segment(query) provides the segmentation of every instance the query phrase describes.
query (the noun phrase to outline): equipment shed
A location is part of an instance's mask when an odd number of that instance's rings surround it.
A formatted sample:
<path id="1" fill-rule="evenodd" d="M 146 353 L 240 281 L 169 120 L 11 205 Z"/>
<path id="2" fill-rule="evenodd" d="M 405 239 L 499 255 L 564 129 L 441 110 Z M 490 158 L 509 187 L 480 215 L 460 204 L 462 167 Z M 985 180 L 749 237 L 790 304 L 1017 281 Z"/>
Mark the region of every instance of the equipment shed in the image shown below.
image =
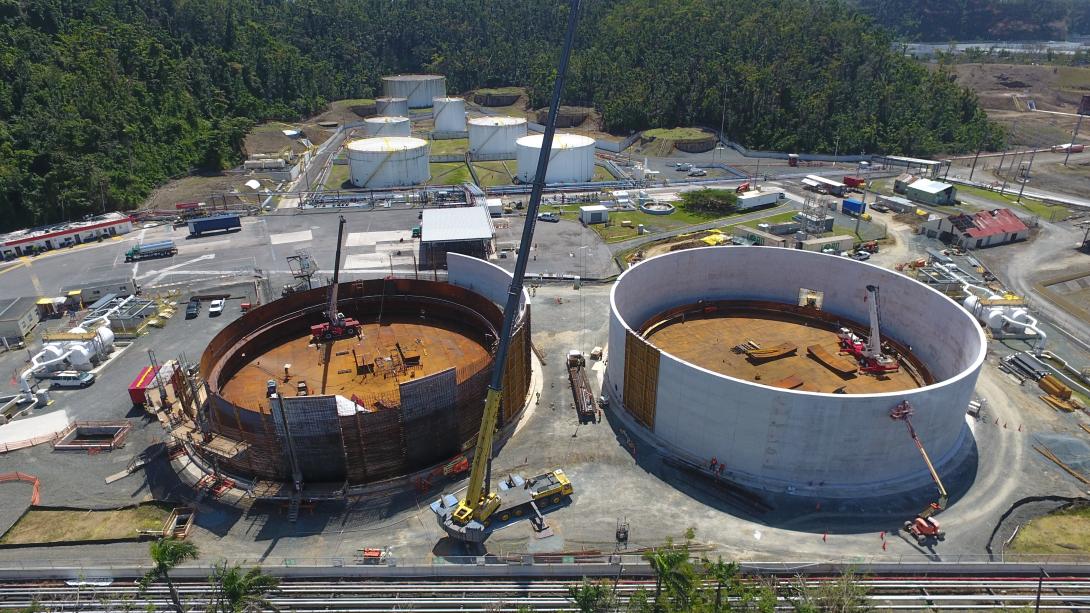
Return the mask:
<path id="1" fill-rule="evenodd" d="M 907 197 L 912 200 L 926 204 L 937 205 L 948 205 L 955 204 L 956 200 L 956 190 L 954 186 L 950 184 L 928 179 L 919 179 L 907 185 L 905 193 Z"/>
<path id="2" fill-rule="evenodd" d="M 443 268 L 446 264 L 447 254 L 453 252 L 486 260 L 493 250 L 492 245 L 495 233 L 489 214 L 485 207 L 474 206 L 443 209 L 430 209 L 423 211 L 420 257 L 423 266 L 429 268 Z"/>
<path id="3" fill-rule="evenodd" d="M 19 297 L 13 298 L 0 299 L 0 337 L 15 341 L 20 340 L 28 334 L 39 321 L 39 314 L 36 297 Z"/>
<path id="4" fill-rule="evenodd" d="M 580 221 L 585 224 L 591 224 L 604 223 L 608 222 L 609 216 L 609 211 L 607 207 L 600 205 L 580 206 Z"/>

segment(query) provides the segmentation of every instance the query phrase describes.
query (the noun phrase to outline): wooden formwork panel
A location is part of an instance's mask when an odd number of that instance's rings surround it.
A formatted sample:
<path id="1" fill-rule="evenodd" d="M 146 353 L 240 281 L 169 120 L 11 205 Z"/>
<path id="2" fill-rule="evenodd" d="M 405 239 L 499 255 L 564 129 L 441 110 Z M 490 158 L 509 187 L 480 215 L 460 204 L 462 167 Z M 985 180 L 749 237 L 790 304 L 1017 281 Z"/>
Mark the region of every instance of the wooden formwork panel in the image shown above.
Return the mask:
<path id="1" fill-rule="evenodd" d="M 655 420 L 657 385 L 659 373 L 660 351 L 629 329 L 626 333 L 624 385 L 624 405 L 627 411 L 642 424 L 653 431 Z"/>

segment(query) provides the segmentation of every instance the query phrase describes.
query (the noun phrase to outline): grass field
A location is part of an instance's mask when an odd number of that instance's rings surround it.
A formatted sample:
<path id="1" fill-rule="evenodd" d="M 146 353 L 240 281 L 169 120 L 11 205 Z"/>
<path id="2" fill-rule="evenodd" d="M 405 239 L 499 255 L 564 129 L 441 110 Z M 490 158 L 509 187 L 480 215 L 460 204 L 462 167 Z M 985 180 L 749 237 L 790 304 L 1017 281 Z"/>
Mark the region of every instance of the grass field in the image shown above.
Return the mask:
<path id="1" fill-rule="evenodd" d="M 468 148 L 468 138 L 464 139 L 456 139 L 434 140 L 430 141 L 430 153 L 433 155 L 459 154 L 464 154 Z"/>
<path id="2" fill-rule="evenodd" d="M 966 193 L 989 200 L 997 204 L 1030 213 L 1046 220 L 1056 220 L 1065 218 L 1070 214 L 1070 210 L 1063 206 L 1053 205 L 1031 198 L 1023 197 L 1021 203 L 1017 202 L 1017 186 L 1013 186 L 1004 196 L 997 192 L 976 187 L 959 185 L 957 189 L 961 192 Z"/>
<path id="3" fill-rule="evenodd" d="M 0 540 L 1 544 L 18 544 L 119 539 L 136 537 L 139 530 L 160 530 L 170 512 L 170 507 L 156 503 L 151 503 L 128 509 L 93 511 L 32 509 L 16 522 Z"/>
<path id="4" fill-rule="evenodd" d="M 477 93 L 484 95 L 494 95 L 523 94 L 524 90 L 523 88 L 514 86 L 507 86 L 509 87 L 486 88 L 477 89 Z"/>
<path id="5" fill-rule="evenodd" d="M 1090 552 L 1090 506 L 1065 510 L 1032 520 L 1023 526 L 1011 544 L 1010 549 L 1019 553 L 1040 554 L 1070 554 Z"/>
<path id="6" fill-rule="evenodd" d="M 432 185 L 456 185 L 472 181 L 468 168 L 464 162 L 451 162 L 449 163 L 430 163 L 431 178 L 428 183 Z"/>
<path id="7" fill-rule="evenodd" d="M 617 178 L 612 174 L 603 166 L 594 165 L 593 181 L 612 181 Z"/>
<path id="8" fill-rule="evenodd" d="M 490 162 L 475 162 L 473 166 L 482 187 L 488 187 L 500 185 L 507 185 L 512 183 L 512 176 L 516 170 L 514 161 L 492 161 Z"/>
<path id="9" fill-rule="evenodd" d="M 325 190 L 337 190 L 343 188 L 345 183 L 349 180 L 350 168 L 348 164 L 333 164 L 323 185 Z"/>
<path id="10" fill-rule="evenodd" d="M 591 226 L 606 242 L 618 242 L 637 237 L 637 225 L 644 224 L 647 233 L 652 233 L 677 229 L 730 217 L 738 213 L 725 216 L 710 212 L 685 210 L 680 202 L 674 202 L 677 210 L 669 215 L 652 215 L 638 211 L 610 212 L 610 225 L 598 224 Z M 796 211 L 791 211 L 748 223 L 748 224 L 789 220 L 795 215 Z M 626 220 L 631 221 L 633 227 L 622 227 L 621 222 Z M 574 210 L 579 210 L 577 205 Z"/>
<path id="11" fill-rule="evenodd" d="M 659 128 L 643 131 L 645 137 L 661 138 L 671 140 L 685 140 L 692 139 L 707 138 L 712 135 L 697 128 L 679 127 L 674 129 Z"/>

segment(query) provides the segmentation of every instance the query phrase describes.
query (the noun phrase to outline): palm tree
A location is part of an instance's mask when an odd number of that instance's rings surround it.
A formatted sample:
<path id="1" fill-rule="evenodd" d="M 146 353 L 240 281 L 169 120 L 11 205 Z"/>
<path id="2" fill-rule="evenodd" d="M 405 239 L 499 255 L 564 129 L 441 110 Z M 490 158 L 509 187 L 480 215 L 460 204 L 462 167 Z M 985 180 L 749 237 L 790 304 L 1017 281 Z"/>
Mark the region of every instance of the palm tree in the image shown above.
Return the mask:
<path id="1" fill-rule="evenodd" d="M 196 560 L 199 556 L 199 550 L 194 543 L 173 538 L 162 538 L 150 545 L 150 556 L 155 566 L 140 579 L 140 588 L 144 589 L 153 582 L 161 578 L 167 583 L 174 609 L 178 613 L 185 613 L 178 593 L 169 575 L 169 571 L 186 560 Z"/>
<path id="2" fill-rule="evenodd" d="M 213 610 L 222 613 L 242 613 L 250 611 L 260 611 L 267 608 L 277 609 L 265 596 L 278 587 L 278 579 L 263 572 L 260 567 L 254 567 L 244 573 L 239 565 L 228 567 L 226 561 L 217 566 L 211 580 L 216 589 L 217 593 Z"/>
<path id="3" fill-rule="evenodd" d="M 601 583 L 595 583 L 584 579 L 580 586 L 569 586 L 568 591 L 568 597 L 577 607 L 580 613 L 607 613 L 615 607 L 615 598 L 610 587 Z"/>
<path id="4" fill-rule="evenodd" d="M 691 599 L 693 583 L 692 569 L 689 560 L 688 546 L 676 547 L 669 542 L 661 549 L 652 549 L 644 553 L 644 558 L 649 562 L 655 575 L 656 581 L 654 598 L 656 610 L 662 610 L 659 600 L 663 587 L 666 587 L 667 594 L 674 597 L 677 610 L 686 610 Z"/>
<path id="5" fill-rule="evenodd" d="M 735 591 L 737 581 L 736 576 L 738 569 L 737 563 L 725 563 L 720 556 L 716 561 L 704 560 L 704 566 L 705 574 L 713 578 L 716 582 L 714 613 L 720 613 L 722 600 L 721 596 L 724 585 L 728 585 L 728 595 Z"/>

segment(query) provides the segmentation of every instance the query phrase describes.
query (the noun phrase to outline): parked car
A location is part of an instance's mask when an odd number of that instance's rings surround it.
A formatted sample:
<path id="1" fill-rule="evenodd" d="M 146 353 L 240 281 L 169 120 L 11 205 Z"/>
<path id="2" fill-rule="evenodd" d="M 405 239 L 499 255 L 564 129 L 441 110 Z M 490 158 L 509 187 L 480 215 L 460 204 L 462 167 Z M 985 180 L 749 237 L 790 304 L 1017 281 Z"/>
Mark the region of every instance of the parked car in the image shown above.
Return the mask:
<path id="1" fill-rule="evenodd" d="M 693 165 L 689 163 L 676 163 L 676 170 L 681 172 L 685 172 L 689 171 L 693 169 Z"/>
<path id="2" fill-rule="evenodd" d="M 855 260 L 860 261 L 865 261 L 870 259 L 870 254 L 866 251 L 855 251 L 850 257 Z"/>
<path id="3" fill-rule="evenodd" d="M 693 177 L 701 177 L 708 175 L 704 169 L 697 168 L 693 168 L 688 172 L 688 176 Z"/>
<path id="4" fill-rule="evenodd" d="M 225 307 L 225 299 L 217 299 L 210 302 L 209 312 L 209 316 L 211 317 L 220 315 L 223 311 Z"/>
<path id="5" fill-rule="evenodd" d="M 62 371 L 51 376 L 53 387 L 73 387 L 84 388 L 92 384 L 95 380 L 95 376 L 93 373 L 76 371 Z"/>
<path id="6" fill-rule="evenodd" d="M 554 213 L 540 213 L 536 218 L 540 221 L 555 223 L 559 223 L 560 219 L 558 215 Z"/>
<path id="7" fill-rule="evenodd" d="M 186 308 L 186 313 L 185 318 L 188 319 L 194 318 L 198 316 L 200 312 L 201 308 L 200 301 L 194 298 L 190 300 Z"/>

